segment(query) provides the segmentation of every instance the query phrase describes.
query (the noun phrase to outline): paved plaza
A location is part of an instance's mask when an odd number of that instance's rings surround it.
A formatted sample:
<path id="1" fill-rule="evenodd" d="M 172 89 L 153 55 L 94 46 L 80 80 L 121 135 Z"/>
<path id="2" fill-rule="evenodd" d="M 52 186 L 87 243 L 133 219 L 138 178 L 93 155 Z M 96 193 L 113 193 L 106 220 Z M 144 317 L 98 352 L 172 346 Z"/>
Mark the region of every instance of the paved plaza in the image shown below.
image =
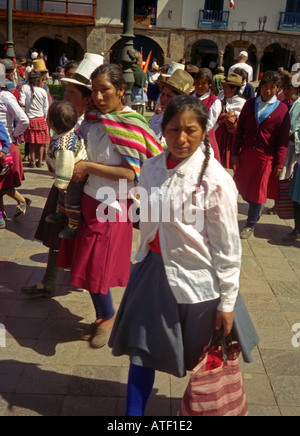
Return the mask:
<path id="1" fill-rule="evenodd" d="M 107 346 L 99 350 L 91 349 L 88 343 L 79 340 L 79 332 L 88 323 L 94 321 L 94 312 L 89 293 L 72 287 L 68 284 L 69 272 L 60 270 L 57 296 L 52 299 L 31 299 L 20 292 L 21 286 L 33 284 L 42 278 L 46 265 L 48 249 L 34 239 L 35 231 L 54 177 L 44 169 L 25 169 L 26 180 L 19 191 L 32 200 L 32 204 L 25 217 L 18 221 L 8 220 L 6 230 L 0 230 L 0 323 L 5 326 L 6 344 L 3 337 L 4 329 L 0 330 L 0 347 L 0 416 L 88 416 L 124 416 L 128 367 L 128 357 L 114 358 Z M 253 351 L 254 363 L 250 364 L 241 363 L 250 416 L 300 416 L 300 348 L 295 347 L 297 343 L 292 327 L 299 323 L 298 330 L 300 333 L 300 240 L 292 245 L 281 243 L 281 239 L 288 231 L 293 221 L 283 222 L 276 216 L 267 215 L 266 211 L 267 207 L 257 227 L 256 236 L 247 241 L 243 241 L 243 265 L 241 275 L 241 292 L 261 339 L 260 346 Z M 180 401 L 189 378 L 180 379 L 157 372 L 154 391 L 147 409 L 147 416 L 176 416 Z M 118 308 L 124 289 L 118 288 L 113 290 L 114 304 Z M 247 205 L 240 200 L 240 227 L 244 225 Z M 12 217 L 15 211 L 15 204 L 5 197 L 8 216 Z M 134 230 L 132 261 L 139 242 L 139 232 Z"/>

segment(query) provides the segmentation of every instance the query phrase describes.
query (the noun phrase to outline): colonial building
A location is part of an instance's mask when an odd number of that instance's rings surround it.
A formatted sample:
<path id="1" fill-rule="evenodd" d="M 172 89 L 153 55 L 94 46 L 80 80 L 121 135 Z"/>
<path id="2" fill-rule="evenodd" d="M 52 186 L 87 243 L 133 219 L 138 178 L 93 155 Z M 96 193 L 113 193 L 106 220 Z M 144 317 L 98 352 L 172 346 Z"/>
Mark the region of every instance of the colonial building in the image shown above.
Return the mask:
<path id="1" fill-rule="evenodd" d="M 150 51 L 160 64 L 176 61 L 182 58 L 199 66 L 206 67 L 213 61 L 228 68 L 235 60 L 239 51 L 247 50 L 249 54 L 249 63 L 254 67 L 256 79 L 261 70 L 283 68 L 290 69 L 294 63 L 299 62 L 300 50 L 300 0 L 234 0 L 235 9 L 231 8 L 229 0 L 135 0 L 135 19 L 134 24 L 135 48 L 143 51 L 144 60 Z M 41 49 L 47 54 L 49 67 L 58 65 L 58 60 L 62 53 L 66 53 L 68 59 L 81 60 L 84 52 L 104 53 L 108 61 L 116 60 L 119 52 L 123 25 L 123 0 L 13 0 L 13 29 L 14 47 L 17 58 L 25 58 L 29 47 Z M 0 0 L 0 48 L 2 57 L 6 38 L 6 8 L 7 0 Z"/>

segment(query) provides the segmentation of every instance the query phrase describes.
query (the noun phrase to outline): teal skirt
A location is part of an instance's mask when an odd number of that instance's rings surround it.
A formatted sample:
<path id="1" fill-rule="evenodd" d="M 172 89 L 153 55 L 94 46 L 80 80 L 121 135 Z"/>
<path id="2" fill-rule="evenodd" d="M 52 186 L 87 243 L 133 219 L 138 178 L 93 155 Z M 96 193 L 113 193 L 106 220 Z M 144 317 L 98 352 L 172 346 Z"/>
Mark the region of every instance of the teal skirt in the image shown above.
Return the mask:
<path id="1" fill-rule="evenodd" d="M 292 198 L 293 202 L 299 203 L 300 205 L 300 165 L 298 164 L 296 164 L 294 170 L 293 176 L 289 193 L 291 198 Z"/>

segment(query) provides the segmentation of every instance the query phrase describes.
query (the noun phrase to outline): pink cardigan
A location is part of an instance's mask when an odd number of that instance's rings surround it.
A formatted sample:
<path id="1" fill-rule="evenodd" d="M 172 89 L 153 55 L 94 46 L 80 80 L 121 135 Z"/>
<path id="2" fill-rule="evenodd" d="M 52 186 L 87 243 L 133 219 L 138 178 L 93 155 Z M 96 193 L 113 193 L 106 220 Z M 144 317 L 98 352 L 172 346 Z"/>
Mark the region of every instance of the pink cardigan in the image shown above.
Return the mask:
<path id="1" fill-rule="evenodd" d="M 255 98 L 248 100 L 245 104 L 240 115 L 237 128 L 235 134 L 233 144 L 233 156 L 238 156 L 243 149 L 250 148 L 254 148 L 262 152 L 266 155 L 275 157 L 274 167 L 283 168 L 285 161 L 289 139 L 290 123 L 290 117 L 288 109 L 286 105 L 281 102 L 279 105 L 271 115 L 259 125 L 256 118 L 255 111 Z"/>

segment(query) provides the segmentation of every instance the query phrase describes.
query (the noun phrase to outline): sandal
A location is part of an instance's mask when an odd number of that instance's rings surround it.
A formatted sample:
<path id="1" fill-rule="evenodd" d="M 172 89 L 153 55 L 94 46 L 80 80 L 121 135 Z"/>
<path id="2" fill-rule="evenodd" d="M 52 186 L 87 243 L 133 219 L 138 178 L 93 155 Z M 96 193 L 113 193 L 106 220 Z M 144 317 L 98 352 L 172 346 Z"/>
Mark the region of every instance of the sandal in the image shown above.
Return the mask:
<path id="1" fill-rule="evenodd" d="M 24 215 L 26 212 L 28 208 L 31 204 L 31 200 L 27 198 L 25 198 L 25 203 L 21 204 L 20 204 L 16 207 L 16 211 L 17 211 L 15 215 L 14 214 L 14 219 L 16 219 Z"/>

